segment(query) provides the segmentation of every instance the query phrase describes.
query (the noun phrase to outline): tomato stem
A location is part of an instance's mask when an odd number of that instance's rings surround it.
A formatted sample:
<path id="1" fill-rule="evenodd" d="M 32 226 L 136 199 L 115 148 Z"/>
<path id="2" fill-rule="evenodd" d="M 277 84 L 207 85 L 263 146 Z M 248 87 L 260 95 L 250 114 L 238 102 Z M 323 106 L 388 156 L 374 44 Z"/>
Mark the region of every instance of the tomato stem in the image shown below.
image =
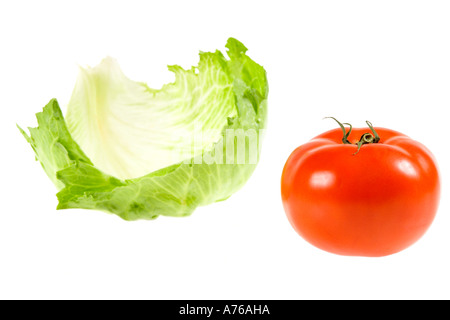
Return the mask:
<path id="1" fill-rule="evenodd" d="M 336 118 L 332 117 L 325 117 L 324 119 L 330 118 L 336 121 L 339 125 L 343 131 L 344 136 L 343 136 L 342 140 L 344 144 L 351 144 L 351 143 L 348 139 L 348 137 L 350 134 L 352 130 L 352 125 L 348 123 L 343 123 L 339 122 Z M 344 124 L 348 125 L 350 128 L 348 132 L 346 132 L 346 130 L 344 126 Z"/>
<path id="2" fill-rule="evenodd" d="M 362 135 L 360 139 L 356 144 L 358 147 L 357 151 L 352 155 L 356 155 L 360 150 L 363 144 L 367 144 L 376 143 L 375 140 L 376 139 L 373 135 L 369 133 L 366 133 Z"/>
<path id="3" fill-rule="evenodd" d="M 372 122 L 366 121 L 367 124 L 373 133 L 374 135 L 374 139 L 373 143 L 378 143 L 380 141 L 380 137 L 379 136 L 373 127 L 374 126 L 370 123 Z"/>
<path id="4" fill-rule="evenodd" d="M 356 155 L 360 150 L 363 144 L 369 144 L 378 143 L 380 140 L 380 138 L 373 126 L 371 122 L 367 121 L 366 122 L 366 123 L 372 131 L 373 135 L 370 133 L 366 133 L 362 135 L 360 139 L 356 144 L 358 147 L 357 151 L 352 155 Z"/>
<path id="5" fill-rule="evenodd" d="M 366 121 L 366 123 L 369 127 L 373 134 L 369 133 L 364 133 L 356 144 L 358 148 L 356 152 L 352 155 L 356 155 L 364 144 L 369 144 L 378 143 L 380 140 L 380 138 L 370 121 Z M 338 123 L 341 128 L 343 132 L 343 136 L 342 140 L 344 144 L 352 144 L 348 139 L 349 136 L 352 130 L 352 125 L 348 123 L 343 123 L 339 122 L 336 118 L 332 117 L 327 117 L 325 118 L 330 118 L 334 120 Z M 344 126 L 344 125 L 348 125 L 350 128 L 347 132 Z"/>

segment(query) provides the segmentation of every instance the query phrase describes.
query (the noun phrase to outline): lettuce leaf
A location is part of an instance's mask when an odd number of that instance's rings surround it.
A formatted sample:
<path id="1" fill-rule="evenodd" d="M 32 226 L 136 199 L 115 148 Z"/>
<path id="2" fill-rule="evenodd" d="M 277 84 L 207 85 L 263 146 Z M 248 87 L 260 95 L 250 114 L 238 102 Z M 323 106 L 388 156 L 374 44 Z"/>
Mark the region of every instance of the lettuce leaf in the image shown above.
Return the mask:
<path id="1" fill-rule="evenodd" d="M 226 44 L 229 60 L 219 51 L 212 53 L 201 52 L 198 66 L 185 70 L 178 66 L 169 66 L 169 70 L 175 73 L 175 81 L 157 90 L 150 88 L 145 84 L 130 80 L 123 74 L 115 60 L 107 58 L 94 68 L 82 69 L 68 106 L 65 120 L 56 99 L 52 99 L 37 116 L 38 128 L 29 128 L 29 135 L 19 128 L 34 150 L 37 159 L 58 189 L 58 209 L 80 208 L 98 210 L 115 214 L 126 220 L 153 219 L 160 215 L 177 217 L 190 215 L 197 207 L 227 199 L 244 185 L 255 169 L 259 160 L 261 142 L 266 121 L 268 86 L 265 69 L 247 56 L 245 45 L 231 37 Z"/>

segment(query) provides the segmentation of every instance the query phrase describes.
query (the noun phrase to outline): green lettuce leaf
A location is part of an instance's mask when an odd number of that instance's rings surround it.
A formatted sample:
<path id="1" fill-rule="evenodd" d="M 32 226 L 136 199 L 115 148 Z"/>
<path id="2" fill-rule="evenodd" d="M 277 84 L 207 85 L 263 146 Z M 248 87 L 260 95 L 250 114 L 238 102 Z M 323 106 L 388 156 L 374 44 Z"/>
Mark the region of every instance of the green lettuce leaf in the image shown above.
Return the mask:
<path id="1" fill-rule="evenodd" d="M 261 142 L 266 120 L 268 88 L 266 73 L 263 67 L 247 57 L 245 45 L 230 37 L 226 46 L 229 60 L 219 51 L 209 53 L 201 52 L 198 66 L 185 70 L 178 66 L 169 66 L 169 70 L 175 73 L 175 81 L 157 90 L 150 88 L 145 84 L 130 80 L 123 74 L 115 60 L 108 58 L 94 68 L 82 69 L 68 106 L 65 120 L 56 99 L 51 100 L 41 113 L 37 113 L 38 127 L 29 129 L 29 135 L 19 128 L 34 150 L 37 159 L 58 189 L 58 209 L 79 208 L 98 210 L 116 214 L 125 220 L 154 219 L 160 215 L 180 217 L 190 215 L 197 207 L 227 199 L 244 185 L 255 169 L 259 160 Z"/>

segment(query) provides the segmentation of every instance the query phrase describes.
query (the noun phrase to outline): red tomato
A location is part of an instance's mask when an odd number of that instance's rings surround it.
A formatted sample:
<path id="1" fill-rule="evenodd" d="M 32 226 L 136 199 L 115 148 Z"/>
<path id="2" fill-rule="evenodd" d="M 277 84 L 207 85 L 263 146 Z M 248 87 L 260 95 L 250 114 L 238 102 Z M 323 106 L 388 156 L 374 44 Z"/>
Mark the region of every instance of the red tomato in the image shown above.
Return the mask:
<path id="1" fill-rule="evenodd" d="M 363 134 L 370 132 L 368 128 L 353 129 L 348 137 L 347 144 L 343 144 L 343 131 L 339 129 L 331 130 L 320 135 L 295 150 L 288 159 L 283 170 L 281 188 L 283 204 L 288 218 L 293 227 L 303 238 L 316 247 L 335 254 L 355 256 L 384 256 L 396 253 L 412 245 L 427 231 L 435 216 L 438 206 L 440 194 L 440 183 L 437 165 L 431 152 L 422 144 L 398 132 L 383 128 L 374 128 L 380 139 L 377 143 L 363 144 L 360 149 L 355 145 Z"/>

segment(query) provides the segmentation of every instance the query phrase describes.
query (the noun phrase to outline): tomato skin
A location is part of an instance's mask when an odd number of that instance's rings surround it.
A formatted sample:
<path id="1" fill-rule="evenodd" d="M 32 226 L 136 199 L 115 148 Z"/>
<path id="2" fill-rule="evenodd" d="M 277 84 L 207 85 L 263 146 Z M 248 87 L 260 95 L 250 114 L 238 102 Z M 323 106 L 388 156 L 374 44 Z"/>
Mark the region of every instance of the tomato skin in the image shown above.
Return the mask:
<path id="1" fill-rule="evenodd" d="M 439 203 L 440 193 L 440 180 L 437 164 L 431 152 L 423 145 L 398 132 L 383 128 L 374 128 L 381 138 L 379 143 L 363 145 L 358 153 L 356 143 L 363 134 L 369 132 L 368 128 L 353 129 L 349 139 L 352 144 L 343 144 L 342 139 L 343 133 L 341 129 L 335 129 L 322 134 L 294 150 L 286 162 L 281 179 L 281 190 L 283 205 L 288 219 L 293 227 L 306 241 L 323 250 L 340 255 L 378 257 L 393 254 L 404 250 L 423 236 L 434 220 Z"/>

